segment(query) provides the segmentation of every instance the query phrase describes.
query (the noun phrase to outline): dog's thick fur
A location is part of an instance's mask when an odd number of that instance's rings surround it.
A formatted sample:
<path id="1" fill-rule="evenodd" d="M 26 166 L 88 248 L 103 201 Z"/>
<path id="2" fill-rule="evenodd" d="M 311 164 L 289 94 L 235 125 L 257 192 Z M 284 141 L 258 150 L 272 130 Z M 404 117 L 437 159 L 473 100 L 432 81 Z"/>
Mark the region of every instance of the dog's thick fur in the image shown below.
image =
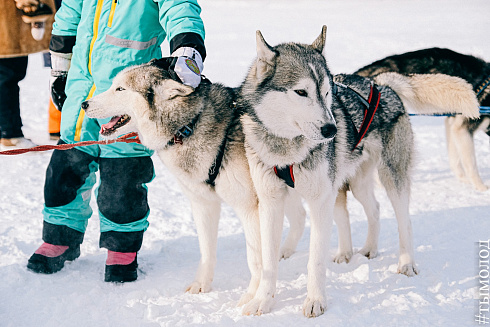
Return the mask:
<path id="1" fill-rule="evenodd" d="M 116 76 L 109 90 L 81 104 L 88 116 L 94 118 L 103 118 L 115 116 L 119 120 L 122 115 L 127 123 L 114 130 L 110 129 L 113 136 L 131 132 L 138 132 L 142 144 L 155 151 L 166 166 L 176 177 L 182 189 L 190 201 L 199 239 L 201 258 L 195 279 L 186 289 L 191 293 L 206 292 L 210 290 L 215 268 L 218 224 L 222 199 L 233 208 L 243 224 L 246 241 L 248 262 L 251 273 L 251 280 L 247 293 L 243 295 L 240 304 L 247 302 L 254 296 L 260 279 L 261 270 L 260 239 L 257 196 L 251 178 L 244 148 L 244 137 L 237 110 L 234 106 L 235 90 L 219 84 L 202 83 L 196 90 L 173 80 L 167 72 L 150 63 L 127 68 Z M 303 232 L 305 211 L 301 205 L 301 198 L 290 198 L 287 215 L 294 227 L 283 245 L 282 256 L 287 257 L 292 254 Z M 216 158 L 225 140 L 223 159 L 214 187 L 208 184 L 209 170 Z M 190 123 L 198 116 L 192 135 L 182 140 L 182 144 L 168 144 L 180 128 Z"/>
<path id="2" fill-rule="evenodd" d="M 469 55 L 462 54 L 448 49 L 431 48 L 390 56 L 379 60 L 359 69 L 354 73 L 366 77 L 372 77 L 387 72 L 396 72 L 402 74 L 417 74 L 440 73 L 460 77 L 472 85 L 476 93 L 490 75 L 490 64 L 479 58 Z M 484 191 L 488 189 L 481 179 L 477 167 L 473 137 L 474 133 L 481 130 L 490 136 L 490 115 L 483 115 L 478 119 L 469 119 L 463 116 L 455 116 L 446 118 L 446 133 L 450 167 L 458 178 L 465 182 L 470 182 L 474 188 L 480 191 Z M 488 87 L 477 97 L 481 106 L 490 106 L 490 87 Z"/>
<path id="3" fill-rule="evenodd" d="M 238 106 L 244 110 L 242 120 L 246 149 L 253 181 L 258 194 L 263 268 L 260 284 L 255 297 L 243 307 L 244 314 L 258 314 L 270 311 L 275 295 L 278 265 L 277 261 L 286 196 L 290 194 L 298 194 L 309 204 L 311 227 L 307 288 L 307 296 L 302 308 L 306 317 L 320 316 L 326 308 L 326 267 L 334 207 L 342 245 L 340 254 L 351 246 L 349 222 L 342 213 L 345 209 L 345 202 L 338 190 L 348 183 L 354 193 L 367 209 L 370 226 L 368 240 L 363 250 L 368 257 L 377 251 L 377 236 L 379 229 L 377 204 L 373 194 L 373 171 L 377 171 L 394 208 L 400 236 L 399 272 L 411 277 L 417 273 L 414 257 L 411 222 L 409 215 L 410 173 L 413 156 L 413 136 L 409 118 L 404 105 L 419 113 L 448 112 L 460 112 L 462 102 L 467 116 L 478 117 L 478 103 L 470 85 L 461 79 L 444 75 L 405 77 L 396 74 L 380 76 L 376 81 L 382 99 L 366 136 L 356 149 L 352 150 L 356 140 L 355 124 L 358 129 L 363 119 L 364 106 L 359 97 L 349 89 L 341 88 L 334 94 L 334 83 L 346 85 L 367 99 L 372 80 L 356 75 L 331 75 L 323 55 L 326 33 L 326 26 L 322 33 L 311 45 L 287 43 L 272 47 L 267 44 L 261 34 L 257 31 L 257 57 L 239 91 Z M 273 166 L 283 167 L 293 165 L 295 188 L 290 188 L 274 174 Z M 431 90 L 432 85 L 445 94 L 441 97 Z M 452 92 L 441 86 L 451 86 Z"/>

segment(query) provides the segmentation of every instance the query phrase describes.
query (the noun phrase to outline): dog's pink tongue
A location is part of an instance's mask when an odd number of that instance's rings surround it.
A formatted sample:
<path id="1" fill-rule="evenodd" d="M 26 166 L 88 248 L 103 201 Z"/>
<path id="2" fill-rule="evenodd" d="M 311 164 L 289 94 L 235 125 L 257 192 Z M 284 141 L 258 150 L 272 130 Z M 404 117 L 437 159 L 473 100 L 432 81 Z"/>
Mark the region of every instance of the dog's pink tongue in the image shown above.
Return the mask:
<path id="1" fill-rule="evenodd" d="M 101 128 L 100 133 L 102 133 L 106 130 L 108 130 L 112 128 L 121 118 L 123 116 L 114 116 L 108 123 L 101 125 Z"/>

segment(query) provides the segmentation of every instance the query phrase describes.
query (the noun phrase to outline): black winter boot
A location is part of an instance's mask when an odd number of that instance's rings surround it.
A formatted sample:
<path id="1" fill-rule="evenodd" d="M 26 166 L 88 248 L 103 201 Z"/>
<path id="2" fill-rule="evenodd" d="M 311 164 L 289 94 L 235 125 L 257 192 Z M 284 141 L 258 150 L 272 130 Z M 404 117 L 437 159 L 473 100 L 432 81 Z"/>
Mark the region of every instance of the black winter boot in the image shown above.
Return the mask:
<path id="1" fill-rule="evenodd" d="M 27 268 L 32 271 L 38 273 L 47 274 L 51 274 L 60 271 L 64 266 L 65 261 L 72 261 L 80 256 L 80 245 L 73 247 L 67 248 L 63 253 L 57 256 L 53 257 L 49 257 L 41 254 L 35 253 L 30 257 L 27 264 Z M 46 244 L 48 243 L 44 243 L 43 246 Z"/>
<path id="2" fill-rule="evenodd" d="M 118 283 L 131 282 L 137 280 L 137 268 L 138 266 L 137 261 L 137 257 L 136 253 L 132 253 L 128 255 L 134 255 L 134 259 L 131 263 L 127 264 L 121 264 L 115 263 L 114 265 L 114 260 L 110 260 L 115 254 L 117 255 L 121 254 L 126 255 L 126 253 L 115 252 L 109 251 L 108 260 L 105 267 L 105 282 L 114 282 Z"/>

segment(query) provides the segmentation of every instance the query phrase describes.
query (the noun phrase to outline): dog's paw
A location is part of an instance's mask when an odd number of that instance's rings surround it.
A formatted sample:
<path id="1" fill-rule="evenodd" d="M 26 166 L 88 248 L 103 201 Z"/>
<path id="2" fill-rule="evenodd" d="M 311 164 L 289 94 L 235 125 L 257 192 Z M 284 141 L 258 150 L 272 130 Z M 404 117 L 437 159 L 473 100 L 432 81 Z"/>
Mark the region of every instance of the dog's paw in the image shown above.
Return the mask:
<path id="1" fill-rule="evenodd" d="M 398 267 L 398 273 L 403 274 L 409 277 L 413 277 L 419 273 L 418 269 L 416 268 L 415 264 L 409 263 L 411 264 L 407 264 Z"/>
<path id="2" fill-rule="evenodd" d="M 477 191 L 484 192 L 488 190 L 490 188 L 484 184 L 480 183 L 482 184 L 475 184 L 474 186 Z"/>
<path id="3" fill-rule="evenodd" d="M 254 294 L 248 293 L 246 293 L 242 295 L 237 305 L 237 307 L 240 307 L 248 303 L 254 298 Z"/>
<path id="4" fill-rule="evenodd" d="M 339 253 L 335 256 L 333 261 L 336 263 L 340 264 L 341 263 L 349 263 L 349 262 L 353 255 L 352 251 L 347 251 L 349 252 L 341 252 Z"/>
<path id="5" fill-rule="evenodd" d="M 205 293 L 209 292 L 211 289 L 211 283 L 206 283 L 197 281 L 193 281 L 190 285 L 188 285 L 185 291 L 192 294 Z"/>
<path id="6" fill-rule="evenodd" d="M 326 308 L 326 303 L 324 298 L 313 298 L 307 297 L 304 302 L 303 307 L 303 313 L 305 317 L 310 318 L 317 317 L 321 315 L 325 312 Z"/>
<path id="7" fill-rule="evenodd" d="M 377 249 L 373 249 L 368 247 L 364 247 L 357 253 L 359 253 L 364 256 L 368 258 L 368 259 L 372 259 L 377 257 L 378 253 Z"/>
<path id="8" fill-rule="evenodd" d="M 296 250 L 288 247 L 283 247 L 280 249 L 280 253 L 279 260 L 286 259 L 287 259 L 292 256 L 292 253 L 293 255 L 295 251 Z"/>
<path id="9" fill-rule="evenodd" d="M 263 298 L 257 298 L 257 297 L 252 299 L 246 304 L 245 304 L 242 310 L 242 314 L 245 315 L 261 315 L 265 313 L 271 312 L 271 308 L 274 303 L 274 301 L 273 297 Z"/>

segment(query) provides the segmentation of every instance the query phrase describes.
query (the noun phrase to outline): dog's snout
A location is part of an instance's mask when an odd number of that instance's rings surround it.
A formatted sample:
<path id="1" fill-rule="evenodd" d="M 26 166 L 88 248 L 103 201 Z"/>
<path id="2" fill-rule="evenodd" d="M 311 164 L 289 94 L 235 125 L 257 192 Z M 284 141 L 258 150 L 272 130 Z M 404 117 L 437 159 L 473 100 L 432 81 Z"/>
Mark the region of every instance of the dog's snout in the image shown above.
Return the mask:
<path id="1" fill-rule="evenodd" d="M 328 138 L 332 138 L 336 135 L 337 131 L 336 125 L 331 123 L 329 123 L 321 127 L 321 133 L 323 137 Z"/>
<path id="2" fill-rule="evenodd" d="M 88 101 L 84 101 L 83 103 L 82 101 L 81 108 L 85 110 L 88 109 L 89 105 Z"/>

